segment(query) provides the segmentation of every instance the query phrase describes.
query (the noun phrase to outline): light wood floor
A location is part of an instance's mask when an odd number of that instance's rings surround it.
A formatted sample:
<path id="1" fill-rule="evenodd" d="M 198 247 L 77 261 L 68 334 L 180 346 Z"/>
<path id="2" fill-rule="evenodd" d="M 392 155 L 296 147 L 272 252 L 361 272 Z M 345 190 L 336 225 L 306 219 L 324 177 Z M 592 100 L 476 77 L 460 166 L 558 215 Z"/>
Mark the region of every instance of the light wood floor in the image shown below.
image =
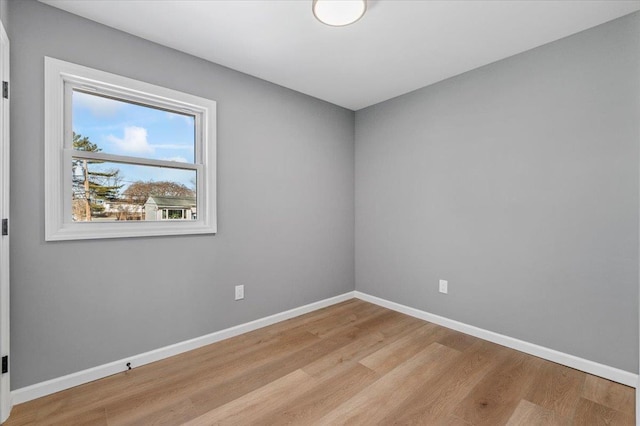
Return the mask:
<path id="1" fill-rule="evenodd" d="M 216 424 L 247 425 L 296 424 L 301 425 L 372 424 L 470 425 L 634 425 L 634 390 L 630 388 L 364 302 L 354 299 L 343 303 L 162 361 L 144 366 L 14 407 L 6 426 L 55 424 L 64 425 L 211 425 Z"/>

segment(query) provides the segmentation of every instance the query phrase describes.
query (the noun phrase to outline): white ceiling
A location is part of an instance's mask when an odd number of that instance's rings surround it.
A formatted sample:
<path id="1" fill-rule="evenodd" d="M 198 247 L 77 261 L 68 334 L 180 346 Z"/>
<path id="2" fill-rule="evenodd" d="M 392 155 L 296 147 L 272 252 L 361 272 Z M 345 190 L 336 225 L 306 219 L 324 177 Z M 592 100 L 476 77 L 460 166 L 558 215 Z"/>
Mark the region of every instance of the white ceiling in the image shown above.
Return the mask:
<path id="1" fill-rule="evenodd" d="M 368 0 L 368 11 L 360 21 L 348 27 L 330 27 L 317 22 L 311 12 L 312 0 L 227 0 L 205 1 L 181 0 L 98 0 L 88 1 L 66 0 L 39 0 L 45 3 L 118 29 L 353 110 L 357 110 L 575 33 L 640 9 L 640 1 L 592 0 L 586 1 L 538 0 L 482 1 Z"/>

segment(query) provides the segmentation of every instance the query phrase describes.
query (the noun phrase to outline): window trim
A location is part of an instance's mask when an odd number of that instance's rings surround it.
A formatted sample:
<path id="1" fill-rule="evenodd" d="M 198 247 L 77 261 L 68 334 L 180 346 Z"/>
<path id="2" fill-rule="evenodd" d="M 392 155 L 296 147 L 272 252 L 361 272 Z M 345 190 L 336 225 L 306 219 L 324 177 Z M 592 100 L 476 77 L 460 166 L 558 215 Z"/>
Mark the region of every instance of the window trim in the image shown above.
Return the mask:
<path id="1" fill-rule="evenodd" d="M 44 191 L 45 199 L 45 241 L 199 234 L 215 234 L 217 230 L 216 191 L 216 102 L 211 100 L 106 72 L 52 58 L 45 57 L 44 141 L 45 155 Z M 184 169 L 197 170 L 197 219 L 192 221 L 136 221 L 112 222 L 72 222 L 70 213 L 71 199 L 71 156 L 86 158 L 91 158 L 145 165 L 154 165 Z M 73 88 L 79 88 L 83 91 L 110 95 L 116 98 L 177 112 L 193 114 L 195 118 L 196 134 L 195 163 L 177 163 L 168 161 L 131 157 L 97 152 L 82 152 L 65 146 L 65 140 L 72 140 L 71 115 L 71 102 L 66 102 Z"/>

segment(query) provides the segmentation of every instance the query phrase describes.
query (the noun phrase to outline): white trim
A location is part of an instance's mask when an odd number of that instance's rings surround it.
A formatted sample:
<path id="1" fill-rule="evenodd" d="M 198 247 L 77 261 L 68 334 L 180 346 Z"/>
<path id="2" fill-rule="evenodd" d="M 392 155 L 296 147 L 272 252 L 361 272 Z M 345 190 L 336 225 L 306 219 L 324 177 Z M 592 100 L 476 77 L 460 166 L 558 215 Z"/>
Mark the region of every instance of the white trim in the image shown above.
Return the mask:
<path id="1" fill-rule="evenodd" d="M 10 235 L 0 237 L 0 355 L 10 355 L 10 293 L 9 254 Z M 0 218 L 10 218 L 9 200 L 10 192 L 10 134 L 9 130 L 10 104 L 9 100 L 0 97 L 0 146 L 2 163 L 0 165 Z M 0 81 L 10 81 L 9 75 L 10 47 L 9 40 L 2 22 L 0 22 Z M 4 422 L 11 412 L 12 402 L 10 388 L 10 371 L 0 377 L 0 422 Z M 11 368 L 11 358 L 9 364 Z"/>
<path id="2" fill-rule="evenodd" d="M 636 414 L 636 425 L 640 425 L 640 382 L 636 390 L 635 398 L 636 402 L 635 412 Z M 638 329 L 640 334 L 640 316 L 639 316 L 635 325 L 639 327 Z M 640 372 L 640 356 L 638 359 L 638 367 Z M 637 124 L 640 122 L 636 122 L 637 130 L 640 130 L 640 125 Z M 640 288 L 640 274 L 638 277 L 639 290 Z M 636 75 L 639 81 L 636 81 L 640 83 L 640 75 Z M 640 297 L 636 302 L 640 305 Z M 640 91 L 635 95 L 640 97 Z M 639 234 L 636 236 L 640 237 L 640 227 L 639 230 Z M 640 157 L 636 160 L 640 161 Z M 638 218 L 640 221 L 640 214 Z M 640 260 L 640 256 L 639 258 L 636 260 Z M 639 343 L 640 345 L 640 338 Z M 639 291 L 639 297 L 640 295 Z"/>
<path id="3" fill-rule="evenodd" d="M 633 373 L 609 366 L 558 351 L 497 333 L 410 307 L 357 291 L 353 292 L 356 298 L 420 319 L 430 322 L 507 347 L 541 358 L 576 369 L 626 385 L 636 388 L 638 384 L 638 375 Z"/>
<path id="4" fill-rule="evenodd" d="M 138 157 L 125 156 L 98 152 L 79 151 L 71 148 L 64 148 L 65 164 L 67 163 L 67 159 L 78 158 L 76 159 L 101 160 L 107 162 L 113 162 L 145 166 L 150 166 L 168 168 L 183 170 L 193 170 L 202 172 L 202 164 L 193 164 L 173 161 L 149 159 L 142 159 Z"/>
<path id="5" fill-rule="evenodd" d="M 48 57 L 44 57 L 45 88 L 44 101 L 45 180 L 44 184 L 45 202 L 45 241 L 193 234 L 215 234 L 217 230 L 216 191 L 216 102 L 208 99 L 102 71 Z M 197 220 L 183 222 L 179 224 L 164 222 L 138 221 L 129 223 L 101 222 L 76 223 L 72 221 L 70 203 L 71 185 L 68 161 L 64 161 L 69 154 L 71 135 L 71 108 L 69 98 L 72 86 L 89 92 L 97 90 L 100 94 L 178 112 L 192 114 L 195 118 L 196 131 L 195 164 L 182 163 L 121 156 L 111 154 L 78 152 L 74 156 L 145 165 L 151 165 L 181 169 L 192 169 L 197 171 Z"/>
<path id="6" fill-rule="evenodd" d="M 229 328 L 206 335 L 81 371 L 15 390 L 10 393 L 14 404 L 19 404 L 125 371 L 129 362 L 134 368 L 173 356 L 236 336 L 355 298 L 368 302 L 458 331 L 504 346 L 554 362 L 633 387 L 637 387 L 638 375 L 544 347 L 506 336 L 403 305 L 357 291 L 353 291 Z"/>
<path id="7" fill-rule="evenodd" d="M 185 341 L 102 365 L 15 390 L 12 392 L 13 402 L 18 404 L 112 375 L 127 370 L 126 364 L 130 362 L 133 367 L 137 367 L 157 361 L 208 345 L 289 319 L 354 298 L 354 292 L 350 292 L 326 299 L 226 329 Z"/>

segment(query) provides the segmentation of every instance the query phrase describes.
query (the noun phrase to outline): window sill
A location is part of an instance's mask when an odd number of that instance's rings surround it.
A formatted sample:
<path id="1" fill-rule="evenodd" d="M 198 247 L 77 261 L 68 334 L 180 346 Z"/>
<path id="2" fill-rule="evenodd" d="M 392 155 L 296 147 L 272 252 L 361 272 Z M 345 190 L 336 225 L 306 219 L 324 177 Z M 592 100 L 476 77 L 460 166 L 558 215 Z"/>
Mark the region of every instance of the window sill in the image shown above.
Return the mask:
<path id="1" fill-rule="evenodd" d="M 165 236 L 182 235 L 211 234 L 215 235 L 216 230 L 213 226 L 204 224 L 202 222 L 180 221 L 170 221 L 154 222 L 134 221 L 128 222 L 124 221 L 113 223 L 74 223 L 66 224 L 58 228 L 56 232 L 46 236 L 46 241 L 58 241 L 92 239 Z"/>

